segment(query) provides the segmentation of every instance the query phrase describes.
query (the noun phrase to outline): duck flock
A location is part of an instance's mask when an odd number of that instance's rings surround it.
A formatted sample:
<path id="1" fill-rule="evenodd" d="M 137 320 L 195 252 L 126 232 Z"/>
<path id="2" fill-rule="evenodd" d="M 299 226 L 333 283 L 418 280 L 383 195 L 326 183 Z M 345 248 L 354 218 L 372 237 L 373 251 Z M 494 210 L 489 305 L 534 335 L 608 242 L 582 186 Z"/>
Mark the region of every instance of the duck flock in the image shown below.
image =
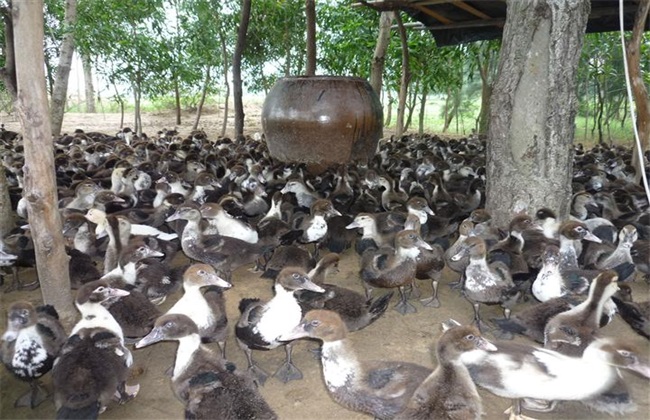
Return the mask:
<path id="1" fill-rule="evenodd" d="M 511 214 L 508 226 L 496 226 L 484 207 L 485 138 L 471 137 L 458 140 L 429 135 L 382 139 L 375 157 L 367 164 L 342 165 L 314 174 L 303 164 L 274 162 L 261 136 L 210 139 L 200 130 L 183 137 L 173 130 L 138 137 L 127 128 L 114 135 L 78 130 L 53 142 L 59 201 L 73 296 L 81 318 L 69 332 L 61 325 L 56 309 L 23 292 L 39 287 L 38 279 L 26 282 L 24 268 L 36 265 L 22 189 L 23 147 L 21 136 L 1 128 L 0 151 L 14 209 L 20 220 L 15 230 L 0 240 L 0 252 L 7 326 L 0 343 L 1 361 L 16 379 L 3 376 L 3 392 L 15 385 L 25 391 L 10 408 L 3 397 L 2 417 L 38 417 L 28 413 L 52 397 L 51 419 L 96 418 L 124 403 L 124 417 L 146 391 L 178 399 L 185 412 L 159 412 L 160 418 L 271 419 L 279 417 L 265 389 L 305 379 L 293 350 L 302 338 L 316 339 L 321 345 L 312 352 L 320 362 L 322 393 L 348 410 L 382 419 L 478 419 L 485 415 L 484 398 L 492 393 L 508 402 L 510 418 L 524 418 L 522 412 L 552 412 L 565 401 L 578 401 L 585 412 L 635 417 L 633 384 L 650 379 L 650 306 L 647 283 L 650 279 L 650 213 L 647 196 L 634 178 L 629 148 L 618 146 L 575 147 L 571 216 L 560 220 L 553 209 L 543 207 L 534 214 Z M 163 360 L 175 353 L 167 368 L 145 373 L 154 379 L 139 386 L 142 358 Z M 363 334 L 372 334 L 381 356 L 369 357 L 358 345 Z M 435 357 L 422 365 L 402 356 L 432 346 Z M 425 315 L 427 335 L 408 334 L 410 321 Z M 380 344 L 391 328 L 407 328 L 402 341 Z M 302 389 L 294 394 L 295 404 L 311 404 L 305 395 L 320 395 L 320 389 Z M 284 348 L 284 361 L 265 357 L 278 347 Z M 330 418 L 333 414 L 313 411 L 311 418 Z M 609 323 L 619 323 L 617 334 L 608 334 Z M 440 312 L 459 314 L 453 319 L 441 319 Z M 176 342 L 173 347 L 155 344 L 164 341 Z"/>

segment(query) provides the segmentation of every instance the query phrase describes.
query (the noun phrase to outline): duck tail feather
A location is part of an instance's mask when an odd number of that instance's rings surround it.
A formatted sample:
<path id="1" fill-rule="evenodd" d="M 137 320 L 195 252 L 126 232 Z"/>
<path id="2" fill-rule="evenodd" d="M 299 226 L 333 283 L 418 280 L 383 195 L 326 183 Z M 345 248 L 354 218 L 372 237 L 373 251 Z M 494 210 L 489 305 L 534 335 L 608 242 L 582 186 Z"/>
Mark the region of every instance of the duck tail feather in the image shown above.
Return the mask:
<path id="1" fill-rule="evenodd" d="M 100 405 L 98 401 L 94 401 L 94 402 L 87 406 L 79 408 L 73 408 L 64 406 L 57 410 L 56 417 L 57 420 L 67 420 L 98 419 L 100 409 Z"/>
<path id="2" fill-rule="evenodd" d="M 612 268 L 616 272 L 620 281 L 625 281 L 629 280 L 633 277 L 636 267 L 634 263 L 626 262 Z"/>
<path id="3" fill-rule="evenodd" d="M 256 298 L 243 298 L 239 303 L 238 307 L 241 314 L 243 314 L 250 305 L 253 304 L 260 302 L 260 299 Z"/>
<path id="4" fill-rule="evenodd" d="M 392 291 L 370 302 L 368 309 L 368 313 L 372 316 L 368 324 L 369 325 L 377 319 L 383 315 L 388 307 L 390 301 L 394 294 Z"/>
<path id="5" fill-rule="evenodd" d="M 37 313 L 41 314 L 45 314 L 50 316 L 55 319 L 59 319 L 59 315 L 54 306 L 47 304 L 46 305 L 42 305 L 37 307 L 36 309 Z"/>
<path id="6" fill-rule="evenodd" d="M 493 318 L 492 320 L 494 324 L 496 324 L 500 330 L 518 334 L 524 334 L 526 328 L 513 320 L 514 319 L 498 318 Z"/>

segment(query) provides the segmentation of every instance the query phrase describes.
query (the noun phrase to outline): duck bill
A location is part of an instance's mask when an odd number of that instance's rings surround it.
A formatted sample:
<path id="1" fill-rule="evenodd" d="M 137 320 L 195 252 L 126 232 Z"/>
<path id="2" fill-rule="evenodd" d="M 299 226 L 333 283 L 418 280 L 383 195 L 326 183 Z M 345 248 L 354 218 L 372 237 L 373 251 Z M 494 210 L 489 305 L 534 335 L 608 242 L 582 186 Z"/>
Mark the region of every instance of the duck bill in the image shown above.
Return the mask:
<path id="1" fill-rule="evenodd" d="M 464 255 L 464 250 L 461 249 L 461 250 L 452 256 L 450 258 L 451 261 L 458 261 L 462 259 Z"/>
<path id="2" fill-rule="evenodd" d="M 650 378 L 650 365 L 646 362 L 636 361 L 636 362 L 628 366 L 629 369 L 647 378 Z"/>
<path id="3" fill-rule="evenodd" d="M 417 242 L 417 245 L 422 248 L 429 250 L 433 250 L 433 248 L 426 242 L 420 238 L 419 238 Z"/>
<path id="4" fill-rule="evenodd" d="M 306 337 L 309 335 L 305 330 L 303 325 L 302 323 L 298 325 L 292 329 L 294 330 L 285 333 L 279 336 L 278 339 L 280 341 L 290 341 Z"/>
<path id="5" fill-rule="evenodd" d="M 427 214 L 431 215 L 435 215 L 434 211 L 428 206 L 427 206 L 423 209 Z"/>
<path id="6" fill-rule="evenodd" d="M 602 243 L 602 240 L 598 237 L 590 232 L 587 232 L 587 233 L 583 239 L 593 242 L 598 243 Z"/>
<path id="7" fill-rule="evenodd" d="M 216 286 L 223 288 L 231 288 L 232 284 L 217 275 L 214 275 L 209 278 L 208 283 L 207 285 Z"/>
<path id="8" fill-rule="evenodd" d="M 492 352 L 497 351 L 497 347 L 493 344 L 484 338 L 483 337 L 479 337 L 477 338 L 476 347 L 479 349 L 486 351 Z"/>
<path id="9" fill-rule="evenodd" d="M 166 218 L 165 221 L 168 222 L 169 222 L 181 219 L 180 218 L 180 216 L 178 212 L 176 212 Z"/>
<path id="10" fill-rule="evenodd" d="M 117 298 L 127 296 L 131 293 L 130 292 L 126 290 L 115 288 L 109 288 L 107 292 L 107 298 Z"/>
<path id="11" fill-rule="evenodd" d="M 164 340 L 165 338 L 161 332 L 158 328 L 154 328 L 150 333 L 135 344 L 135 348 L 140 348 L 159 342 Z"/>
<path id="12" fill-rule="evenodd" d="M 353 222 L 347 225 L 346 228 L 347 229 L 351 229 L 358 228 L 361 226 L 355 221 L 353 221 Z"/>
<path id="13" fill-rule="evenodd" d="M 307 290 L 319 293 L 324 293 L 325 291 L 326 290 L 311 281 L 308 280 L 308 281 L 304 283 L 303 288 L 305 290 Z"/>
<path id="14" fill-rule="evenodd" d="M 333 217 L 336 216 L 342 216 L 342 215 L 339 211 L 335 209 L 331 209 L 328 213 L 329 215 Z"/>

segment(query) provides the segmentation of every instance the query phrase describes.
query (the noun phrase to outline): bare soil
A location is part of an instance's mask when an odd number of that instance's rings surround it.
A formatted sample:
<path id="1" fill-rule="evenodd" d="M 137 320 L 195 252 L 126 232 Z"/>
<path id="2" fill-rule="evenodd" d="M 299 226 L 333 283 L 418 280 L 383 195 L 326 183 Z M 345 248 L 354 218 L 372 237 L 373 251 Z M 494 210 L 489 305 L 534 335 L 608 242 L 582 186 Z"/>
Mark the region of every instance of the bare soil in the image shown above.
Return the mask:
<path id="1" fill-rule="evenodd" d="M 350 339 L 360 358 L 410 361 L 434 368 L 436 363 L 431 351 L 441 333 L 440 322 L 452 318 L 467 324 L 472 318 L 471 304 L 446 285 L 457 277 L 454 273 L 445 270 L 443 283 L 440 287 L 441 308 L 423 308 L 418 302 L 414 302 L 419 312 L 403 316 L 392 309 L 396 296 L 384 316 L 366 329 L 351 334 Z M 269 379 L 261 392 L 281 419 L 362 419 L 370 417 L 343 409 L 329 397 L 322 378 L 320 363 L 309 350 L 319 346 L 316 342 L 302 340 L 294 347 L 294 363 L 303 371 L 304 379 L 284 384 L 274 378 Z M 131 383 L 141 384 L 140 394 L 132 401 L 124 405 L 113 405 L 100 417 L 108 419 L 177 419 L 183 417 L 183 407 L 172 394 L 169 379 L 163 373 L 173 362 L 176 343 L 162 343 L 133 351 L 135 362 Z M 235 343 L 232 329 L 239 315 L 237 307 L 240 298 L 255 297 L 266 299 L 271 297 L 271 281 L 261 278 L 248 267 L 243 267 L 233 274 L 234 287 L 225 293 L 231 331 L 227 347 L 227 357 L 241 368 L 246 366 L 245 357 Z M 27 390 L 28 386 L 12 377 L 2 368 L 0 375 L 0 419 L 55 418 L 53 402 L 49 399 L 34 410 L 12 407 L 16 398 Z M 67 114 L 63 129 L 71 131 L 78 127 L 88 131 L 118 132 L 119 116 L 104 114 L 89 115 Z M 627 419 L 647 419 L 650 412 L 650 385 L 647 379 L 623 372 L 638 408 L 636 412 L 620 417 Z M 359 258 L 351 249 L 342 256 L 339 273 L 332 276 L 328 281 L 362 292 L 359 276 Z M 527 413 L 541 419 L 605 419 L 611 416 L 591 411 L 578 402 L 565 402 L 559 404 L 554 413 Z M 634 333 L 622 320 L 618 318 L 602 330 L 603 335 L 625 337 L 641 346 L 650 355 L 649 342 Z M 503 412 L 511 403 L 484 390 L 479 390 L 482 397 L 486 419 L 505 419 Z M 254 351 L 254 357 L 264 369 L 272 374 L 284 358 L 283 348 L 266 352 Z M 3 311 L 0 317 L 0 325 L 5 325 L 5 311 L 10 301 L 23 300 L 41 303 L 41 295 L 39 290 L 32 292 L 0 293 Z M 173 115 L 146 115 L 144 119 L 145 132 L 151 132 L 172 127 Z M 650 299 L 650 286 L 640 278 L 631 284 L 636 300 L 642 301 Z M 218 114 L 206 117 L 202 126 L 211 137 L 218 135 L 221 122 Z M 481 311 L 485 319 L 502 317 L 499 307 L 484 307 Z M 256 113 L 251 109 L 247 114 L 252 124 L 247 124 L 252 133 L 259 124 L 259 106 Z M 20 274 L 25 281 L 36 275 L 35 269 L 24 269 Z M 429 282 L 419 282 L 424 296 L 432 292 Z M 160 309 L 164 311 L 172 305 L 175 299 L 168 299 Z M 16 123 L 5 119 L 8 129 L 17 130 Z M 52 389 L 50 376 L 46 375 L 43 382 Z M 179 128 L 182 134 L 190 131 L 184 126 Z M 186 262 L 184 256 L 179 256 L 178 263 Z M 493 336 L 487 332 L 486 337 L 492 341 Z"/>

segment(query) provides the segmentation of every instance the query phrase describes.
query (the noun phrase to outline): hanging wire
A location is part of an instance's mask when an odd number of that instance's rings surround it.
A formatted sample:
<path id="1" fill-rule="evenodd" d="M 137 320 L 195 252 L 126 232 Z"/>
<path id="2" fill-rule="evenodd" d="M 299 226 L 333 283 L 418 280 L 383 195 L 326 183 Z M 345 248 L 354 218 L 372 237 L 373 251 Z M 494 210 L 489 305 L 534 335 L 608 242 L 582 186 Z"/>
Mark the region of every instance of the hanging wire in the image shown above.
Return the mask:
<path id="1" fill-rule="evenodd" d="M 621 39 L 621 43 L 623 51 L 623 59 L 625 74 L 627 92 L 630 105 L 630 111 L 636 144 L 636 148 L 641 166 L 641 175 L 645 190 L 647 200 L 650 202 L 650 187 L 649 187 L 645 169 L 643 152 L 636 121 L 636 116 L 633 98 L 630 79 L 629 70 L 626 52 L 624 30 L 624 25 L 623 0 L 619 0 L 619 18 Z"/>

